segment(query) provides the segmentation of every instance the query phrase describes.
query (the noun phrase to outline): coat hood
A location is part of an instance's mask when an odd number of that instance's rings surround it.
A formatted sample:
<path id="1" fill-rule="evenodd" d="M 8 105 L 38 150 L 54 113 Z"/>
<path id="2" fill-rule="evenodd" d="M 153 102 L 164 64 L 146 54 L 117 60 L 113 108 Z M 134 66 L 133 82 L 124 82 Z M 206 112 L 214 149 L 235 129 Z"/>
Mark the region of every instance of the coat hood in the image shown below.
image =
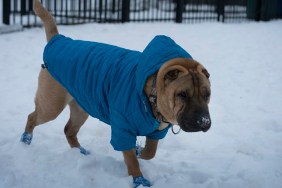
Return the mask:
<path id="1" fill-rule="evenodd" d="M 192 58 L 190 54 L 177 44 L 170 38 L 166 36 L 162 35 L 159 35 L 154 38 L 147 46 L 142 53 L 138 65 L 136 72 L 136 86 L 139 93 L 139 95 L 143 93 L 146 82 L 149 77 L 150 76 L 159 70 L 162 65 L 168 61 L 175 58 Z"/>

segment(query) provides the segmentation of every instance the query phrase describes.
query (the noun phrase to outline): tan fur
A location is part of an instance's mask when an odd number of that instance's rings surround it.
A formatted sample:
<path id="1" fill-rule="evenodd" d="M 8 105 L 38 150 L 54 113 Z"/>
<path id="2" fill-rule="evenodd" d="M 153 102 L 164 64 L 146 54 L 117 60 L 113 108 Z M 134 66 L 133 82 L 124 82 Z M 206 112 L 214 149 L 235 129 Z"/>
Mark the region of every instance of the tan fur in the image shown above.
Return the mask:
<path id="1" fill-rule="evenodd" d="M 52 15 L 44 8 L 38 0 L 34 0 L 33 2 L 34 4 L 33 8 L 36 15 L 40 17 L 43 22 L 44 27 L 45 29 L 46 37 L 47 41 L 48 41 L 54 36 L 59 33 L 54 19 Z"/>

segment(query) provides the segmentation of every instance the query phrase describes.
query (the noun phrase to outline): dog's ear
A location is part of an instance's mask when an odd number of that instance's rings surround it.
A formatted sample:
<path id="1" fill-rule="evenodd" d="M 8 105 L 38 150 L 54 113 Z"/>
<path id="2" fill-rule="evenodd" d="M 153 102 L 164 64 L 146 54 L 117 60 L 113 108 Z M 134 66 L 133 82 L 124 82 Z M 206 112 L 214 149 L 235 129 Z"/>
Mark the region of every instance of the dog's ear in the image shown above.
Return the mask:
<path id="1" fill-rule="evenodd" d="M 208 71 L 204 68 L 203 67 L 202 72 L 208 79 L 210 76 L 210 75 Z"/>
<path id="2" fill-rule="evenodd" d="M 170 71 L 166 73 L 164 79 L 166 80 L 167 79 L 172 81 L 173 80 L 177 79 L 178 76 L 180 72 L 178 69 L 173 69 L 175 70 L 170 70 Z"/>
<path id="3" fill-rule="evenodd" d="M 166 85 L 171 82 L 175 80 L 181 75 L 185 73 L 188 73 L 188 71 L 184 66 L 178 65 L 174 65 L 169 67 L 164 71 L 163 77 L 164 81 L 165 86 Z"/>
<path id="4" fill-rule="evenodd" d="M 210 75 L 208 71 L 207 70 L 203 65 L 199 64 L 197 67 L 197 71 L 200 73 L 203 73 L 206 77 L 207 78 L 209 79 Z"/>

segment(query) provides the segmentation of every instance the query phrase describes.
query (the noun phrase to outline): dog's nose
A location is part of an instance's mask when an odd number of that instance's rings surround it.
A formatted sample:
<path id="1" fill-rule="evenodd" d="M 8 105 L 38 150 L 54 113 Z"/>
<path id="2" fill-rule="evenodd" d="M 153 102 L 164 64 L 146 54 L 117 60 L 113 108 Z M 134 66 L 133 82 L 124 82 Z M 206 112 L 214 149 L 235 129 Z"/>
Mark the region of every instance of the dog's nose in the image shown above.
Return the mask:
<path id="1" fill-rule="evenodd" d="M 204 132 L 208 131 L 211 126 L 211 119 L 209 117 L 205 116 L 201 117 L 196 121 L 198 122 L 196 122 L 199 127 L 200 125 L 201 130 Z"/>

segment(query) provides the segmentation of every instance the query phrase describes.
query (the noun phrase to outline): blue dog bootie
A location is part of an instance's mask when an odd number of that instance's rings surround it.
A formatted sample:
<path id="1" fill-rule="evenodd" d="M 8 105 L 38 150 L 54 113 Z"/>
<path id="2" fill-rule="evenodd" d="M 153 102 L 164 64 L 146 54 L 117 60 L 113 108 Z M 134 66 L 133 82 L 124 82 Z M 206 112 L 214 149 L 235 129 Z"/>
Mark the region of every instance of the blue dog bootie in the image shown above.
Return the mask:
<path id="1" fill-rule="evenodd" d="M 91 154 L 90 151 L 87 150 L 81 146 L 79 148 L 81 154 L 86 155 L 90 155 Z"/>
<path id="2" fill-rule="evenodd" d="M 21 137 L 21 142 L 26 143 L 24 144 L 30 145 L 32 140 L 33 134 L 32 133 L 24 132 Z"/>
<path id="3" fill-rule="evenodd" d="M 146 187 L 151 187 L 152 185 L 152 183 L 148 180 L 143 177 L 144 176 L 139 176 L 137 177 L 133 177 L 133 188 L 137 188 L 138 186 L 142 185 Z"/>

